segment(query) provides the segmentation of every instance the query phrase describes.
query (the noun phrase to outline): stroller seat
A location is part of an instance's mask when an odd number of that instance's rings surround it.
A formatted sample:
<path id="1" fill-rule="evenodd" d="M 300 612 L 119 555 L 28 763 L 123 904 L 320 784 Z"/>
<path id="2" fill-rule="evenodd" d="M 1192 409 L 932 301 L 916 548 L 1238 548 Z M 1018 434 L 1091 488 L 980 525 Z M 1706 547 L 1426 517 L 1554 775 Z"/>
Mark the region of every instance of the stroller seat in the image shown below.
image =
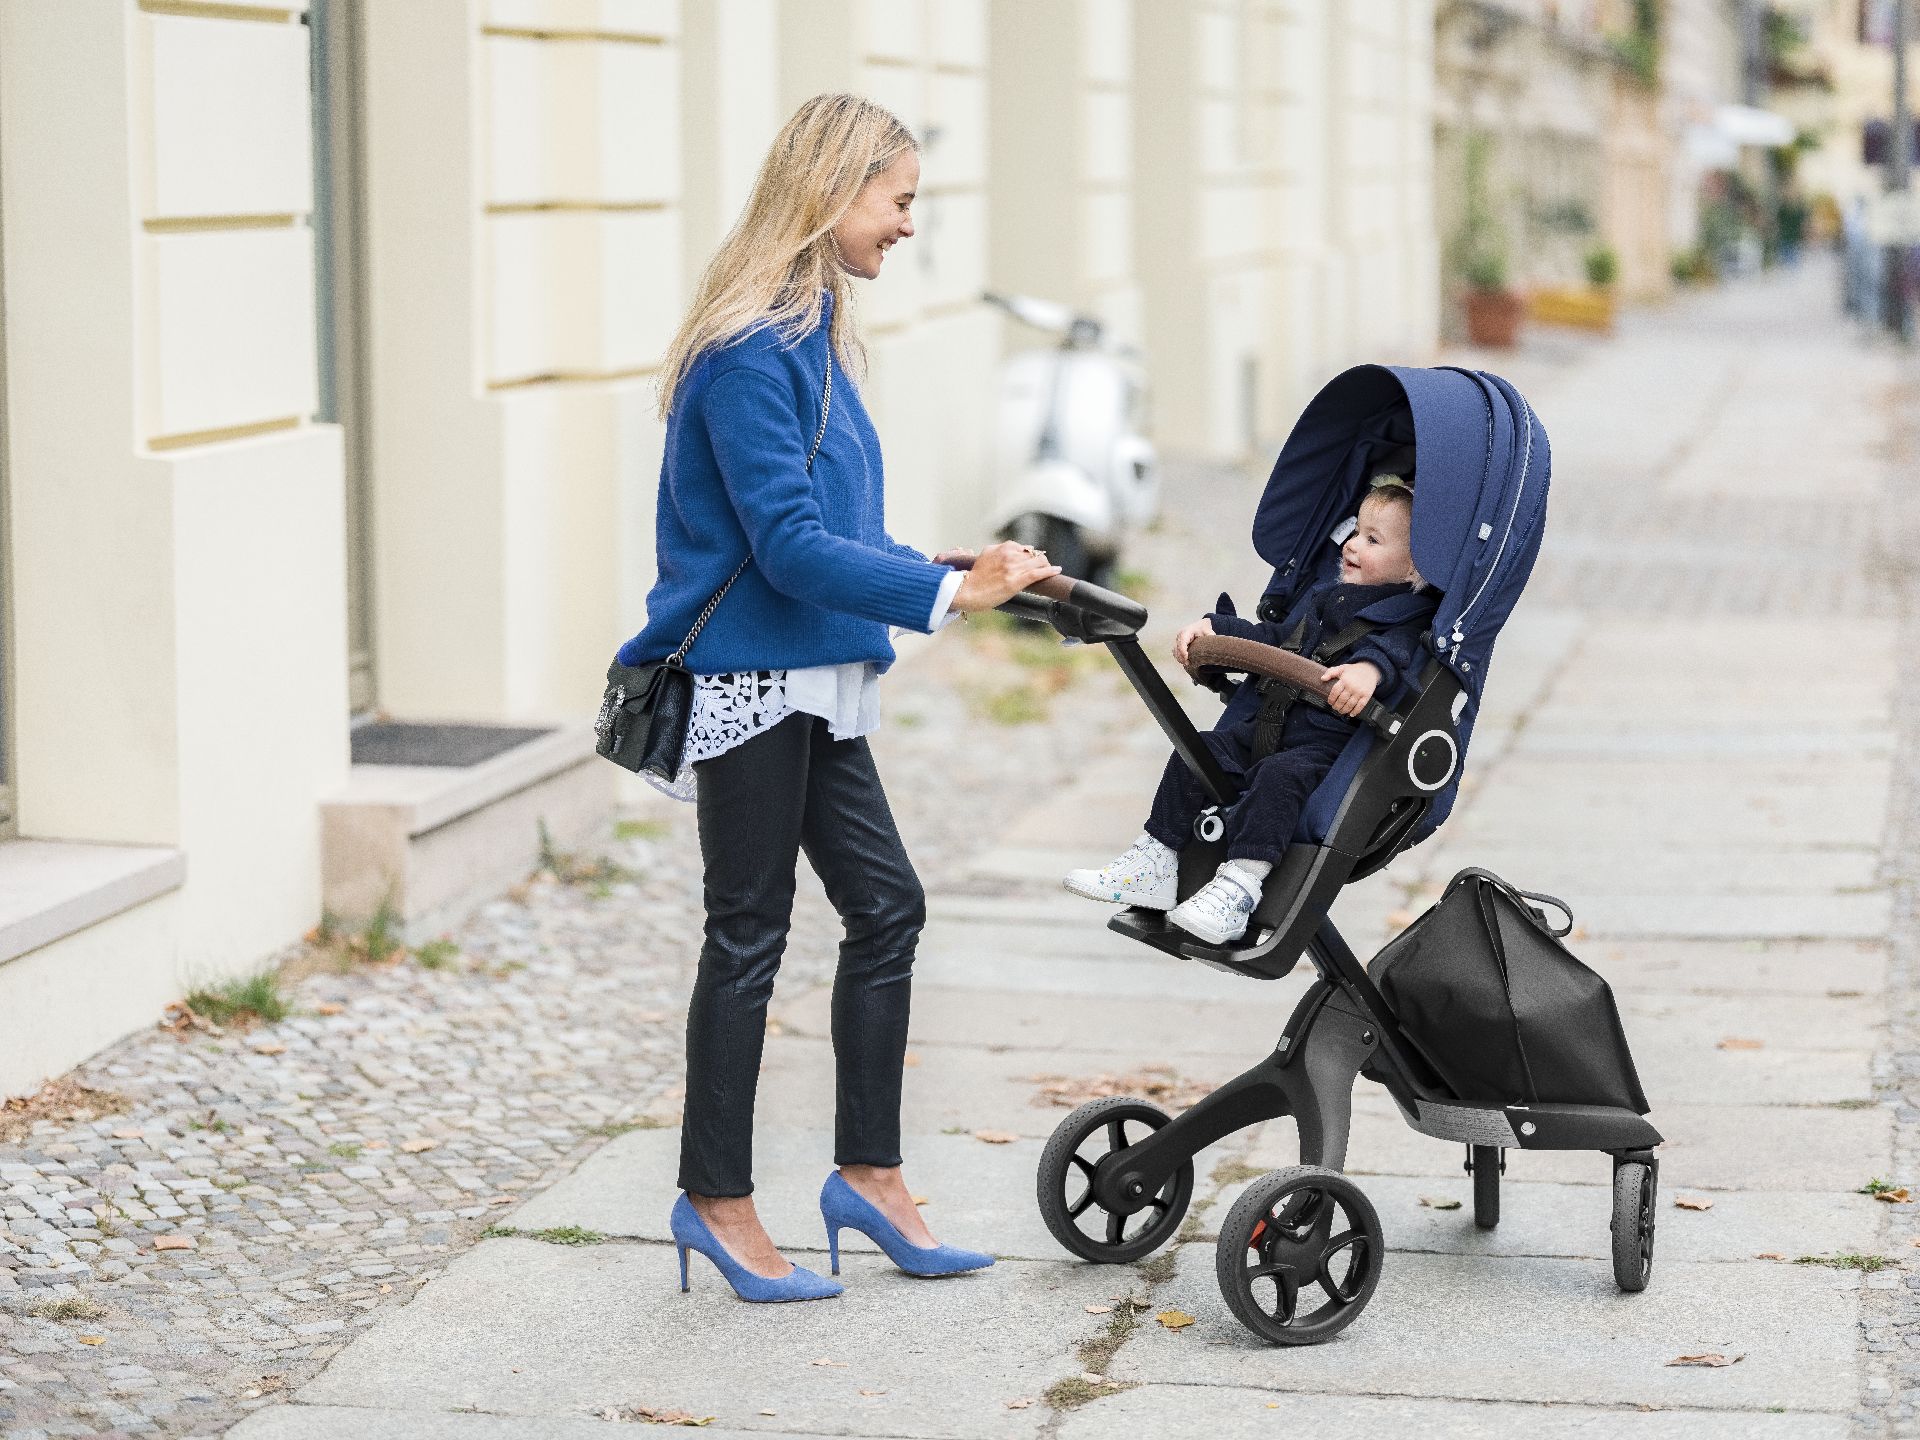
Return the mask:
<path id="1" fill-rule="evenodd" d="M 1372 706 L 1367 719 L 1374 736 L 1323 839 L 1290 845 L 1268 875 L 1244 941 L 1217 947 L 1166 923 L 1164 912 L 1130 908 L 1110 919 L 1108 927 L 1164 951 L 1257 979 L 1279 978 L 1293 969 L 1343 886 L 1381 869 L 1410 844 L 1434 806 L 1435 796 L 1455 778 L 1461 744 L 1454 725 L 1465 691 L 1451 671 L 1430 658 L 1401 711 Z M 1288 652 L 1246 641 L 1202 640 L 1193 643 L 1193 667 L 1235 666 L 1317 688 Z M 1181 852 L 1178 898 L 1184 899 L 1209 879 L 1225 855 L 1223 842 L 1198 837 Z"/>

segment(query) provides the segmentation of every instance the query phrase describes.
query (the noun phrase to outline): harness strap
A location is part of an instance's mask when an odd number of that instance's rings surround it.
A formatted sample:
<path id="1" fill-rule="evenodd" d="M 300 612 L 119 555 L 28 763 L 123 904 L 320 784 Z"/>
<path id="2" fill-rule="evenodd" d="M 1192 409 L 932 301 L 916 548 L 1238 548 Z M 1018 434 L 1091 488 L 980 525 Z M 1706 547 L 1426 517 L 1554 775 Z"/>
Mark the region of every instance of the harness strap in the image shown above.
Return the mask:
<path id="1" fill-rule="evenodd" d="M 1253 736 L 1251 762 L 1263 759 L 1279 750 L 1286 720 L 1294 704 L 1304 698 L 1315 704 L 1325 703 L 1284 681 L 1268 677 L 1261 680 L 1258 688 L 1262 698 Z M 1311 658 L 1326 666 L 1367 636 L 1387 627 L 1379 622 L 1356 618 L 1314 647 Z M 1280 648 L 1295 650 L 1304 638 L 1307 621 L 1302 617 Z"/>

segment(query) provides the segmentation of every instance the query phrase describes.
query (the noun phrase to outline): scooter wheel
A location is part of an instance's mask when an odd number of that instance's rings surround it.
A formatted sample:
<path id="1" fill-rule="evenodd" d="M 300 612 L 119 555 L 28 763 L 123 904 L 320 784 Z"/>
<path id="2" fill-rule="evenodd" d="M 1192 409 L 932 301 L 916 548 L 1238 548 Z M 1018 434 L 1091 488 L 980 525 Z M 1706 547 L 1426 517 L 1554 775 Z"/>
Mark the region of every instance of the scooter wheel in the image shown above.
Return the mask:
<path id="1" fill-rule="evenodd" d="M 1291 1346 L 1323 1343 L 1355 1320 L 1374 1294 L 1386 1250 L 1377 1213 L 1361 1189 L 1340 1172 L 1314 1166 L 1296 1166 L 1275 1171 L 1254 1182 L 1233 1206 L 1221 1228 L 1216 1250 L 1217 1279 L 1230 1311 L 1252 1332 L 1270 1343 Z"/>
<path id="2" fill-rule="evenodd" d="M 1125 1264 L 1144 1258 L 1173 1237 L 1186 1213 L 1194 1187 L 1194 1170 L 1190 1158 L 1133 1211 L 1107 1210 L 1096 1197 L 1095 1180 L 1104 1162 L 1169 1123 L 1168 1113 L 1143 1100 L 1112 1096 L 1081 1105 L 1062 1121 L 1042 1151 L 1035 1182 L 1040 1213 L 1051 1234 L 1071 1253 L 1095 1263 Z"/>

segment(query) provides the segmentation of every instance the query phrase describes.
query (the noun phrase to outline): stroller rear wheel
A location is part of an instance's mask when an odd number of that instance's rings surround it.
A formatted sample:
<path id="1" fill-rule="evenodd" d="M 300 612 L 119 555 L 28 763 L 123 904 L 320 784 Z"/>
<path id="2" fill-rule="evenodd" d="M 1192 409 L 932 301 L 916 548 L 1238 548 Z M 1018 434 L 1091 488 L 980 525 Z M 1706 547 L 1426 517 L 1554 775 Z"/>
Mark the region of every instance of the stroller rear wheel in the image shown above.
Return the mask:
<path id="1" fill-rule="evenodd" d="M 1132 1211 L 1108 1210 L 1097 1196 L 1095 1182 L 1102 1163 L 1170 1122 L 1166 1112 L 1147 1102 L 1126 1097 L 1111 1097 L 1082 1104 L 1061 1122 L 1043 1150 L 1036 1178 L 1037 1200 L 1042 1217 L 1052 1235 L 1071 1253 L 1097 1263 L 1130 1263 L 1151 1254 L 1175 1234 L 1188 1208 L 1194 1186 L 1194 1170 L 1190 1159 Z"/>
<path id="2" fill-rule="evenodd" d="M 1650 1279 L 1654 1249 L 1657 1175 L 1652 1164 L 1637 1160 L 1622 1160 L 1615 1163 L 1611 1225 L 1613 1272 L 1619 1289 L 1633 1294 L 1644 1290 Z"/>
<path id="3" fill-rule="evenodd" d="M 1236 1317 L 1259 1337 L 1280 1346 L 1323 1343 L 1353 1321 L 1373 1296 L 1386 1250 L 1377 1213 L 1362 1190 L 1341 1173 L 1311 1165 L 1277 1170 L 1253 1183 L 1233 1206 L 1222 1227 L 1216 1251 L 1217 1278 L 1225 1300 Z"/>

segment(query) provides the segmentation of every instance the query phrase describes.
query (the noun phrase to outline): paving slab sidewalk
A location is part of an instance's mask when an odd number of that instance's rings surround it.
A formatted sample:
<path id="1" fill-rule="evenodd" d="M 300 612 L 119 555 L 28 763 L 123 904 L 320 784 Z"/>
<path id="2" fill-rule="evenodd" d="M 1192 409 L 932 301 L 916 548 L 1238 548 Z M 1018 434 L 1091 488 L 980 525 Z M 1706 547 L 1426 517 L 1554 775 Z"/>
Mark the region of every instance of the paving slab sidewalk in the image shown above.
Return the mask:
<path id="1" fill-rule="evenodd" d="M 1004 1255 L 994 1271 L 952 1282 L 911 1282 L 863 1246 L 847 1255 L 848 1294 L 826 1306 L 742 1307 L 702 1260 L 684 1297 L 665 1235 L 677 1131 L 624 1135 L 500 1223 L 524 1232 L 576 1225 L 608 1238 L 572 1248 L 511 1235 L 487 1240 L 341 1354 L 288 1405 L 258 1412 L 232 1433 L 249 1440 L 319 1436 L 569 1437 L 648 1409 L 714 1417 L 712 1433 L 962 1437 L 1273 1433 L 1283 1423 L 1330 1440 L 1398 1431 L 1425 1436 L 1837 1437 L 1873 1423 L 1859 1341 L 1862 1294 L 1907 1278 L 1794 1261 L 1888 1251 L 1888 1209 L 1858 1191 L 1892 1167 L 1892 1112 L 1872 1100 L 1871 1062 L 1885 1041 L 1887 897 L 1879 879 L 1893 748 L 1893 623 L 1834 526 L 1892 480 L 1878 446 L 1893 365 L 1832 322 L 1818 271 L 1629 316 L 1617 341 L 1516 356 L 1508 368 L 1554 434 L 1555 504 L 1541 570 L 1500 644 L 1460 812 L 1444 833 L 1344 896 L 1335 916 L 1366 955 L 1462 866 L 1492 860 L 1517 883 L 1564 893 L 1583 923 L 1572 943 L 1614 980 L 1664 1134 L 1660 1254 L 1647 1293 L 1618 1294 L 1607 1263 L 1605 1156 L 1510 1153 L 1504 1218 L 1492 1235 L 1425 1201 L 1465 1198 L 1459 1148 L 1411 1133 L 1377 1087 L 1360 1085 L 1349 1168 L 1378 1206 L 1392 1253 L 1371 1308 L 1332 1344 L 1298 1351 L 1261 1346 L 1227 1314 L 1213 1284 L 1213 1229 L 1247 1175 L 1296 1160 L 1296 1137 L 1279 1121 L 1201 1155 L 1194 1220 L 1166 1262 L 1106 1269 L 1070 1260 L 1044 1235 L 1030 1197 L 1036 1153 L 1060 1115 L 1048 1076 L 1218 1083 L 1260 1057 L 1306 977 L 1258 985 L 1131 949 L 1056 885 L 1062 862 L 1098 860 L 1129 838 L 1160 761 L 1152 734 L 1089 756 L 1078 780 L 981 842 L 965 883 L 935 896 L 918 978 L 908 1109 L 910 1175 L 938 1232 Z M 822 1245 L 812 1195 L 830 1165 L 831 1061 L 821 992 L 782 993 L 768 1046 L 758 1151 L 762 1201 L 775 1238 L 807 1261 Z M 1855 663 L 1815 691 L 1785 679 L 1780 657 L 1829 644 L 1838 622 Z M 1218 585 L 1212 576 L 1164 582 L 1148 639 L 1157 644 Z M 1150 1308 L 1118 1335 L 1112 1307 L 1136 1296 Z M 1721 1369 L 1671 1365 L 1703 1350 L 1738 1358 Z M 1834 481 L 1829 440 L 1852 436 L 1845 477 Z M 1152 1322 L 1168 1306 L 1197 1317 L 1176 1331 Z M 1091 1365 L 1114 1384 L 1071 1385 Z M 1676 1192 L 1712 1208 L 1674 1209 Z"/>

